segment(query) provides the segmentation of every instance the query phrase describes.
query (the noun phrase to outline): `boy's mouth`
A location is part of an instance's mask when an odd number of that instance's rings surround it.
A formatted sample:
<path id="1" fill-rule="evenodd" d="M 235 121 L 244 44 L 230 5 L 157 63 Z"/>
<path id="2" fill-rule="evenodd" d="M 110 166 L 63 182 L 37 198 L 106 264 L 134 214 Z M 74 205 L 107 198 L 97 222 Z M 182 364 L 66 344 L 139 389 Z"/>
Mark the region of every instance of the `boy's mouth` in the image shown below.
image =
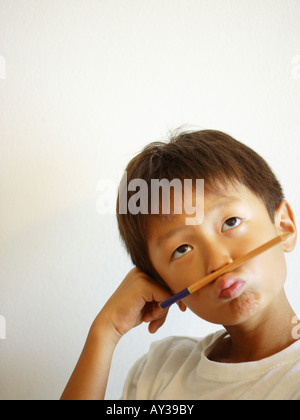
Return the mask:
<path id="1" fill-rule="evenodd" d="M 226 274 L 220 277 L 216 280 L 216 287 L 215 285 L 216 294 L 217 298 L 230 299 L 232 299 L 238 297 L 242 292 L 246 283 L 246 281 L 240 277 L 232 274 L 233 273 L 226 273 Z"/>

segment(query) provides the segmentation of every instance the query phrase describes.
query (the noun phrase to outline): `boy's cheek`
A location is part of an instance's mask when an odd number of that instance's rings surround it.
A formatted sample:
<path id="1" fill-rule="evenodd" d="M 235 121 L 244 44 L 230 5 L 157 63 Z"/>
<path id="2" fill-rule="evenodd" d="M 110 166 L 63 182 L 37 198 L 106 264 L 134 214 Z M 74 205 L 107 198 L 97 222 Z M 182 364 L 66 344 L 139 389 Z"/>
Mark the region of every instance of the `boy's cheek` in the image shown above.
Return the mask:
<path id="1" fill-rule="evenodd" d="M 256 271 L 261 274 L 259 276 L 265 288 L 276 291 L 282 289 L 285 283 L 287 274 L 287 269 L 285 257 L 280 245 L 274 249 L 268 251 L 264 254 L 262 254 L 261 258 L 257 257 L 258 258 Z"/>
<path id="2" fill-rule="evenodd" d="M 206 275 L 201 272 L 195 272 L 194 270 L 188 269 L 183 270 L 178 270 L 176 274 L 175 274 L 171 277 L 166 278 L 166 282 L 170 288 L 173 292 L 173 293 L 177 293 L 186 288 L 192 285 L 202 278 Z"/>

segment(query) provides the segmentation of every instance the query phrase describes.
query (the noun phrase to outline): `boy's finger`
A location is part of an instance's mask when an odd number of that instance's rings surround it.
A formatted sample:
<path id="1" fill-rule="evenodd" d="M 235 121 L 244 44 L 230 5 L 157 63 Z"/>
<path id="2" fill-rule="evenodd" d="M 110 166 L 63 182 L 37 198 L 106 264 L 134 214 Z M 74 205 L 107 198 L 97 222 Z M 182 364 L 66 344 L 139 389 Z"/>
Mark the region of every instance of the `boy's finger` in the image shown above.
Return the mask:
<path id="1" fill-rule="evenodd" d="M 164 316 L 156 320 L 150 322 L 148 329 L 151 334 L 154 334 L 164 323 L 166 319 L 167 314 L 164 315 Z"/>
<path id="2" fill-rule="evenodd" d="M 163 309 L 159 306 L 156 306 L 153 310 L 146 312 L 143 316 L 142 320 L 145 322 L 147 322 L 154 321 L 163 317 L 166 317 L 168 312 L 169 308 L 167 310 Z"/>
<path id="3" fill-rule="evenodd" d="M 185 312 L 187 308 L 185 304 L 180 300 L 181 301 L 177 301 L 176 303 L 180 309 L 181 311 Z"/>

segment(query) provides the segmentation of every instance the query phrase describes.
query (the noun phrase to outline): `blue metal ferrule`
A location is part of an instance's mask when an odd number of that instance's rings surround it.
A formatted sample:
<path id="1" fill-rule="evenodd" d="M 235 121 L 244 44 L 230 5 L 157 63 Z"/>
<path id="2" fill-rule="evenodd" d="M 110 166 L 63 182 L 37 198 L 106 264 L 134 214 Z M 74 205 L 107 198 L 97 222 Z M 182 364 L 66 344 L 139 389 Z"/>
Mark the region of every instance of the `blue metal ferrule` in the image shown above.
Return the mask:
<path id="1" fill-rule="evenodd" d="M 160 303 L 161 308 L 166 309 L 178 301 L 190 295 L 188 288 L 185 289 L 172 296 L 164 301 Z"/>

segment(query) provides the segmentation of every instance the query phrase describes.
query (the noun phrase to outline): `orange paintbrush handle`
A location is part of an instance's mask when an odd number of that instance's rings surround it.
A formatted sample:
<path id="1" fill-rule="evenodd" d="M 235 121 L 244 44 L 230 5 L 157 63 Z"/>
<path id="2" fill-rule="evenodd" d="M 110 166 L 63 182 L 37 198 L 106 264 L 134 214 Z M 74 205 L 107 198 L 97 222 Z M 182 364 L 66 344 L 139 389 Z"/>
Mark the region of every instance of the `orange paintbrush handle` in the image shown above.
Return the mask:
<path id="1" fill-rule="evenodd" d="M 198 290 L 211 282 L 215 280 L 222 275 L 233 270 L 237 268 L 249 260 L 257 256 L 285 240 L 291 233 L 286 233 L 288 234 L 283 234 L 276 237 L 268 242 L 248 253 L 238 258 L 234 261 L 211 274 L 203 278 L 191 286 L 187 287 L 191 294 L 192 293 Z"/>

